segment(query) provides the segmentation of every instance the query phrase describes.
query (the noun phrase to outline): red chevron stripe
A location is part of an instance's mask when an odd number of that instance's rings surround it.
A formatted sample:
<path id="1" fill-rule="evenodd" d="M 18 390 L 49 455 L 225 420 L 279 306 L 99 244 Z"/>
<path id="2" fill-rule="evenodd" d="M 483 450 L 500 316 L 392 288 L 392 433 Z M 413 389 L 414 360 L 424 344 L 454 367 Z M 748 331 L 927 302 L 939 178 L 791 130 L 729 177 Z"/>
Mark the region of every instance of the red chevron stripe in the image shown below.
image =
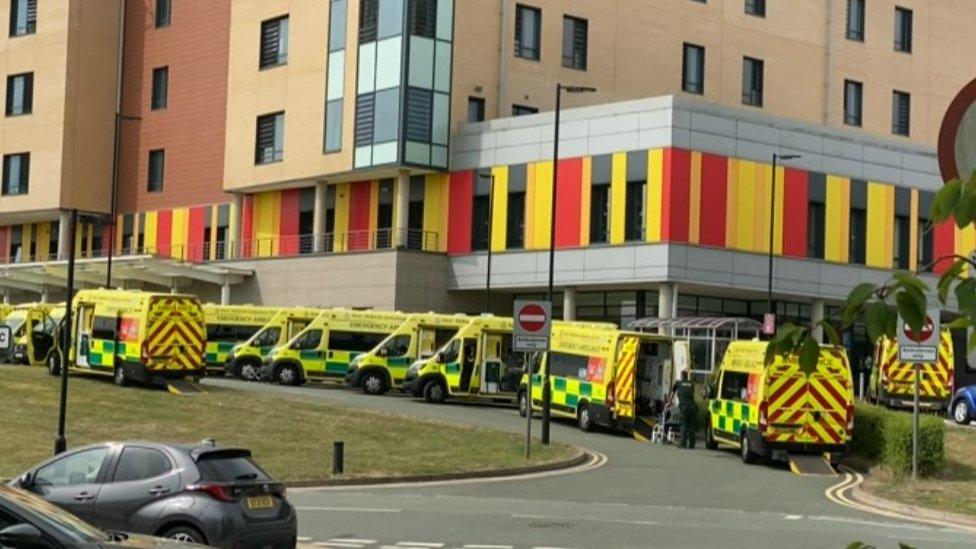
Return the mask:
<path id="1" fill-rule="evenodd" d="M 798 382 L 800 378 L 794 377 L 790 377 L 790 378 L 776 389 L 776 391 L 766 400 L 773 403 L 775 403 L 784 394 Z"/>

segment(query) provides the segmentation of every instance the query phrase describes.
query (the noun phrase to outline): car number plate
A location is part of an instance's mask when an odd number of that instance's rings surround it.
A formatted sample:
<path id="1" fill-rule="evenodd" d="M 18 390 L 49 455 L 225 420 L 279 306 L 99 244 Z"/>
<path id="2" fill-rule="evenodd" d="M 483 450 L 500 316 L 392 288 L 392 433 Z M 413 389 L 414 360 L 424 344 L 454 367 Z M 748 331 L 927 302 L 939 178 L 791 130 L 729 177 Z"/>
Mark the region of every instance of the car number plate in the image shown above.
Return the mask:
<path id="1" fill-rule="evenodd" d="M 252 510 L 261 509 L 266 509 L 271 508 L 274 506 L 272 497 L 269 495 L 264 496 L 252 497 L 246 498 L 247 507 Z"/>

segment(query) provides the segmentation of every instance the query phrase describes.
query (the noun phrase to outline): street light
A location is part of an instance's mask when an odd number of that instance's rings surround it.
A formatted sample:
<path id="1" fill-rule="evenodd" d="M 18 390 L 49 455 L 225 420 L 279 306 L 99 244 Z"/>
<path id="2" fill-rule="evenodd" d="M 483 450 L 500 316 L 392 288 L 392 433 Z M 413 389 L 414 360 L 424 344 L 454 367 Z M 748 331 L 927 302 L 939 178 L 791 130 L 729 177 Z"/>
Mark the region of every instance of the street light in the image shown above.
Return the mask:
<path id="1" fill-rule="evenodd" d="M 114 247 L 114 243 L 116 236 L 117 199 L 120 171 L 121 121 L 141 121 L 142 117 L 127 116 L 116 111 L 115 120 L 115 139 L 113 155 L 113 165 L 111 195 L 110 213 L 108 222 L 109 226 L 109 237 L 106 267 L 106 280 L 105 289 L 111 288 L 112 274 L 112 264 Z"/>
<path id="2" fill-rule="evenodd" d="M 486 175 L 480 171 L 476 174 L 480 178 L 488 177 L 489 181 L 488 210 L 488 220 L 485 228 L 487 235 L 486 239 L 487 245 L 487 261 L 483 313 L 490 313 L 490 284 L 492 256 L 492 249 L 491 240 L 493 232 L 493 207 L 494 193 L 495 177 L 493 173 Z"/>
<path id="3" fill-rule="evenodd" d="M 803 156 L 796 154 L 790 154 L 782 155 L 775 152 L 772 157 L 771 194 L 768 250 L 768 276 L 767 299 L 767 314 L 773 314 L 773 330 L 775 333 L 775 314 L 773 310 L 773 276 L 775 213 L 776 199 L 776 173 L 778 161 L 792 160 L 801 158 Z"/>
<path id="4" fill-rule="evenodd" d="M 556 90 L 556 100 L 554 130 L 552 187 L 549 245 L 548 300 L 552 306 L 554 291 L 554 268 L 555 246 L 556 215 L 559 148 L 559 136 L 561 109 L 561 98 L 562 92 L 573 94 L 592 93 L 597 91 L 595 87 L 579 86 L 567 86 L 557 83 Z M 549 432 L 551 413 L 551 388 L 549 372 L 547 368 L 543 382 L 542 393 L 543 391 L 541 440 L 544 445 L 549 445 Z"/>

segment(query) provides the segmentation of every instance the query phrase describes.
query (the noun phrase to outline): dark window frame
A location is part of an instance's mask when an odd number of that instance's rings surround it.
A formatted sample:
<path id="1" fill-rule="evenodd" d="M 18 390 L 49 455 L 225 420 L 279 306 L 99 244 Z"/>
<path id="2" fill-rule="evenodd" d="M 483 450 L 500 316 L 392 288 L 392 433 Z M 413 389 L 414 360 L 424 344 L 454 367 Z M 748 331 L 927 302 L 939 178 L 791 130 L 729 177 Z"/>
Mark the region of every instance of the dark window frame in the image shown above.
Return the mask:
<path id="1" fill-rule="evenodd" d="M 566 14 L 563 18 L 562 66 L 566 68 L 577 70 L 586 71 L 588 64 L 588 20 L 584 18 L 573 16 Z M 571 34 L 567 38 L 567 29 Z"/>
<path id="2" fill-rule="evenodd" d="M 165 149 L 154 149 L 149 151 L 147 166 L 147 192 L 153 193 L 158 192 L 162 192 L 164 188 L 165 174 Z M 158 165 L 158 170 L 153 168 Z M 158 171 L 158 180 L 156 180 L 157 176 Z"/>
<path id="3" fill-rule="evenodd" d="M 541 49 L 542 45 L 541 34 L 541 28 L 542 12 L 540 8 L 524 4 L 516 4 L 515 9 L 515 56 L 522 59 L 537 61 L 541 61 Z M 525 13 L 534 13 L 534 33 L 535 43 L 531 45 L 527 45 L 523 43 L 523 32 L 522 27 L 526 24 L 525 19 Z"/>
<path id="4" fill-rule="evenodd" d="M 151 96 L 151 110 L 165 110 L 168 106 L 168 86 L 169 66 L 156 67 L 152 71 Z"/>
<path id="5" fill-rule="evenodd" d="M 844 83 L 843 110 L 843 121 L 845 125 L 856 127 L 862 127 L 863 121 L 863 83 L 845 78 Z M 851 90 L 855 90 L 856 100 L 856 105 L 852 104 Z"/>
<path id="6" fill-rule="evenodd" d="M 158 29 L 169 27 L 171 25 L 172 11 L 172 0 L 156 0 L 154 18 L 155 28 Z"/>
<path id="7" fill-rule="evenodd" d="M 846 25 L 845 35 L 848 40 L 860 42 L 864 42 L 865 38 L 865 24 L 866 20 L 865 5 L 865 0 L 847 0 Z"/>
<path id="8" fill-rule="evenodd" d="M 705 47 L 696 44 L 685 42 L 682 49 L 682 90 L 685 92 L 700 95 L 704 95 L 705 87 L 704 76 L 705 78 Z M 696 51 L 700 61 L 694 71 L 695 80 L 690 80 L 689 77 L 691 71 L 689 65 L 689 51 Z"/>
<path id="9" fill-rule="evenodd" d="M 766 18 L 766 0 L 745 0 L 744 7 L 744 12 L 749 15 Z"/>
<path id="10" fill-rule="evenodd" d="M 9 37 L 19 37 L 31 35 L 36 33 L 37 15 L 37 0 L 10 0 Z M 25 22 L 23 27 L 18 27 L 16 15 L 19 6 L 24 5 L 25 15 Z"/>
<path id="11" fill-rule="evenodd" d="M 0 180 L 0 195 L 5 196 L 20 196 L 29 194 L 30 152 L 20 152 L 18 153 L 10 153 L 3 156 L 2 161 L 2 180 Z M 14 157 L 20 157 L 21 161 L 20 181 L 17 184 L 16 193 L 11 193 L 10 166 Z"/>
<path id="12" fill-rule="evenodd" d="M 474 96 L 468 96 L 468 114 L 467 119 L 468 123 L 481 122 L 485 120 L 486 106 L 485 98 Z M 472 107 L 476 108 L 476 116 L 472 120 Z"/>
<path id="13" fill-rule="evenodd" d="M 893 47 L 896 52 L 911 54 L 913 50 L 914 14 L 913 10 L 899 6 L 895 6 Z"/>
<path id="14" fill-rule="evenodd" d="M 284 161 L 284 135 L 280 136 L 282 145 L 280 149 L 276 148 L 277 134 L 277 122 L 279 115 L 281 118 L 281 131 L 284 132 L 284 119 L 285 111 L 279 111 L 258 116 L 256 120 L 255 147 L 255 165 L 262 165 L 271 164 Z M 264 154 L 269 148 L 271 152 L 270 158 Z M 271 136 L 269 140 L 264 140 L 267 136 Z M 270 125 L 270 130 L 268 130 L 266 125 Z"/>
<path id="15" fill-rule="evenodd" d="M 290 25 L 289 14 L 280 16 L 262 21 L 260 28 L 259 55 L 259 66 L 261 70 L 287 65 L 289 50 L 289 39 Z M 284 40 L 282 40 L 282 23 L 285 24 Z"/>
<path id="16" fill-rule="evenodd" d="M 893 90 L 892 97 L 892 134 L 906 137 L 910 136 L 911 122 L 911 94 L 900 90 Z"/>
<path id="17" fill-rule="evenodd" d="M 8 76 L 6 82 L 5 113 L 6 117 L 23 116 L 32 114 L 33 102 L 34 72 L 26 72 L 24 73 L 12 74 Z M 23 100 L 18 111 L 15 111 L 13 103 L 12 89 L 17 79 L 24 79 L 24 87 Z"/>
<path id="18" fill-rule="evenodd" d="M 765 79 L 764 60 L 748 56 L 743 56 L 742 84 L 742 104 L 759 108 L 763 107 L 764 101 L 764 85 Z"/>
<path id="19" fill-rule="evenodd" d="M 520 104 L 512 104 L 512 117 L 525 116 L 529 115 L 538 114 L 539 110 L 538 108 Z"/>

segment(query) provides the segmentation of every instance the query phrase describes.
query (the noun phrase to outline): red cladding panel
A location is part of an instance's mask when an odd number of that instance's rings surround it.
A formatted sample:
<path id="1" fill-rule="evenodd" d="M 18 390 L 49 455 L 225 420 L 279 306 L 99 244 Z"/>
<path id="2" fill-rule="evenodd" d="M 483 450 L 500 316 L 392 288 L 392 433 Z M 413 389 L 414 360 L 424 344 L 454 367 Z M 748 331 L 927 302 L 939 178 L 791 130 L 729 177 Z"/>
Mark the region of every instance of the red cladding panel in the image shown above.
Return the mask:
<path id="1" fill-rule="evenodd" d="M 9 234 L 10 226 L 5 226 L 0 228 L 0 263 L 5 263 L 8 261 L 9 251 Z M 56 253 L 57 251 L 53 249 L 52 253 Z"/>
<path id="2" fill-rule="evenodd" d="M 173 250 L 171 249 L 172 237 L 172 210 L 160 210 L 157 216 L 157 242 L 158 254 L 162 256 L 173 256 Z"/>
<path id="3" fill-rule="evenodd" d="M 662 199 L 662 241 L 688 242 L 688 231 L 690 196 L 690 162 L 691 156 L 688 150 L 670 148 L 665 150 L 664 155 Z"/>
<path id="4" fill-rule="evenodd" d="M 245 195 L 243 201 L 243 205 L 241 217 L 242 245 L 241 253 L 243 257 L 250 257 L 253 237 L 253 217 L 254 199 L 253 195 Z"/>
<path id="5" fill-rule="evenodd" d="M 348 249 L 353 250 L 364 250 L 369 248 L 370 239 L 368 233 L 369 227 L 371 182 L 367 181 L 350 183 L 350 189 L 348 237 Z"/>
<path id="6" fill-rule="evenodd" d="M 581 206 L 582 158 L 559 160 L 558 170 L 557 211 L 556 216 L 555 247 L 560 248 L 578 247 L 580 243 L 581 221 Z"/>
<path id="7" fill-rule="evenodd" d="M 807 252 L 808 228 L 808 175 L 805 171 L 787 168 L 785 174 L 783 205 L 783 256 L 805 257 Z"/>
<path id="8" fill-rule="evenodd" d="M 726 226 L 727 182 L 728 175 L 726 158 L 712 154 L 702 153 L 701 158 L 701 185 L 700 189 L 699 240 L 701 245 L 709 246 L 724 247 L 726 240 Z"/>
<path id="9" fill-rule="evenodd" d="M 956 229 L 954 221 L 950 220 L 935 225 L 933 231 L 933 259 L 936 260 L 941 257 L 955 255 L 955 235 Z M 941 275 L 952 265 L 954 260 L 949 259 L 936 262 L 933 268 L 933 272 L 937 275 Z"/>
<path id="10" fill-rule="evenodd" d="M 188 227 L 188 235 L 187 242 L 189 247 L 188 259 L 192 262 L 201 262 L 205 260 L 208 255 L 204 239 L 206 219 L 210 209 L 209 207 L 192 207 L 189 212 Z"/>
<path id="11" fill-rule="evenodd" d="M 463 254 L 471 251 L 472 218 L 474 183 L 474 171 L 464 171 L 451 173 L 450 178 L 448 222 L 448 243 L 447 250 L 449 254 Z"/>
<path id="12" fill-rule="evenodd" d="M 279 230 L 279 235 L 280 239 L 279 250 L 279 255 L 293 255 L 297 254 L 299 250 L 298 241 L 299 236 L 300 196 L 300 189 L 283 190 L 281 196 Z"/>

